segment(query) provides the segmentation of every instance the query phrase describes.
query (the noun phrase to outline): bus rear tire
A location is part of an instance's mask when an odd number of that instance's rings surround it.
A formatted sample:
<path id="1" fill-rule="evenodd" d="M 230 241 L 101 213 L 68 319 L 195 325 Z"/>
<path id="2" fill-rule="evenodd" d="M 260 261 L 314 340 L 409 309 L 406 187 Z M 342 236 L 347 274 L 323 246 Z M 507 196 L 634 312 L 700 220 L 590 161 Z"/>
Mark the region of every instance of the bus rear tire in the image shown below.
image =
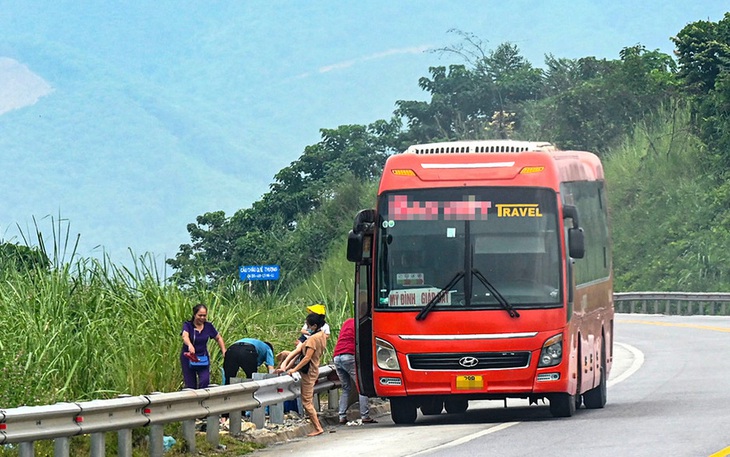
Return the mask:
<path id="1" fill-rule="evenodd" d="M 549 405 L 551 414 L 555 417 L 570 417 L 575 413 L 576 407 L 576 403 L 575 396 L 567 393 L 558 393 L 552 395 L 549 400 L 550 405 Z"/>
<path id="2" fill-rule="evenodd" d="M 390 398 L 391 416 L 392 419 L 395 424 L 411 425 L 416 421 L 417 413 L 416 404 L 410 399 L 406 397 L 394 397 Z"/>
<path id="3" fill-rule="evenodd" d="M 444 402 L 446 411 L 449 414 L 458 414 L 466 412 L 468 408 L 468 400 L 461 398 L 449 398 Z"/>

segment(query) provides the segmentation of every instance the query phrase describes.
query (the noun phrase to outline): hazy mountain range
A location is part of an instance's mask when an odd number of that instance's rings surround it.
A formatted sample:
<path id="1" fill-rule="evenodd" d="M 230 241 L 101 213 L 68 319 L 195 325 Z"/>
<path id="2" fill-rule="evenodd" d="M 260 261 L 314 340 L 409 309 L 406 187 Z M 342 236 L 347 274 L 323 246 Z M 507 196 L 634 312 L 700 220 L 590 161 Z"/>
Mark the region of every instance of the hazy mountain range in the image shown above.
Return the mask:
<path id="1" fill-rule="evenodd" d="M 617 58 L 621 48 L 639 43 L 670 53 L 673 47 L 669 39 L 687 23 L 702 19 L 719 20 L 727 9 L 726 1 L 637 2 L 577 0 L 573 2 L 419 0 L 348 2 L 324 1 L 251 1 L 201 2 L 167 0 L 155 2 L 56 1 L 0 2 L 0 239 L 18 241 L 16 223 L 26 230 L 35 216 L 45 234 L 51 231 L 50 216 L 69 220 L 72 234 L 81 233 L 81 255 L 99 255 L 104 249 L 117 261 L 128 261 L 128 247 L 137 255 L 151 251 L 159 260 L 175 255 L 180 244 L 189 242 L 185 226 L 207 211 L 224 210 L 228 215 L 249 205 L 267 191 L 275 173 L 299 157 L 305 146 L 319 141 L 319 129 L 352 123 L 363 124 L 391 116 L 396 99 L 426 99 L 416 82 L 428 73 L 428 66 L 462 63 L 454 56 L 431 51 L 460 42 L 450 28 L 476 34 L 491 48 L 505 41 L 514 42 L 536 66 L 542 66 L 543 56 Z"/>

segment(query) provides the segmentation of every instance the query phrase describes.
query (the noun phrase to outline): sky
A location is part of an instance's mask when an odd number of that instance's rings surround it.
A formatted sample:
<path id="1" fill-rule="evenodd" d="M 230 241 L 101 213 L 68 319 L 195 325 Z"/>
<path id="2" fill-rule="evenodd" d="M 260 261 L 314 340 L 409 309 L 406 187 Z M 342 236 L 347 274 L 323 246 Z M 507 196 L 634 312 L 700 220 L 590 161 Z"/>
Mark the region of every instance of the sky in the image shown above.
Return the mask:
<path id="1" fill-rule="evenodd" d="M 121 4 L 95 0 L 85 2 L 0 0 L 0 137 L 0 159 L 5 164 L 0 170 L 0 239 L 18 241 L 17 224 L 27 230 L 38 219 L 45 233 L 59 217 L 70 224 L 71 236 L 81 233 L 81 256 L 111 255 L 113 261 L 129 261 L 129 249 L 137 256 L 149 251 L 159 262 L 176 254 L 181 244 L 190 242 L 185 226 L 207 211 L 224 210 L 228 216 L 261 198 L 279 170 L 298 159 L 305 147 L 320 140 L 320 129 L 347 124 L 365 124 L 392 116 L 396 100 L 426 100 L 417 79 L 428 75 L 428 67 L 463 62 L 436 50 L 461 43 L 455 29 L 478 36 L 489 50 L 504 42 L 514 43 L 535 66 L 541 67 L 546 54 L 567 58 L 592 57 L 615 59 L 622 48 L 639 44 L 668 53 L 674 49 L 670 38 L 688 23 L 700 20 L 718 21 L 729 8 L 726 1 L 563 1 L 423 0 L 345 2 L 319 0 L 297 1 L 268 0 L 205 2 L 170 0 Z M 72 131 L 44 117 L 64 104 L 81 107 L 71 120 Z M 40 95 L 20 94 L 8 70 L 19 66 Z M 45 146 L 41 139 L 22 136 L 32 122 L 66 147 Z M 135 119 L 116 118 L 120 102 Z"/>

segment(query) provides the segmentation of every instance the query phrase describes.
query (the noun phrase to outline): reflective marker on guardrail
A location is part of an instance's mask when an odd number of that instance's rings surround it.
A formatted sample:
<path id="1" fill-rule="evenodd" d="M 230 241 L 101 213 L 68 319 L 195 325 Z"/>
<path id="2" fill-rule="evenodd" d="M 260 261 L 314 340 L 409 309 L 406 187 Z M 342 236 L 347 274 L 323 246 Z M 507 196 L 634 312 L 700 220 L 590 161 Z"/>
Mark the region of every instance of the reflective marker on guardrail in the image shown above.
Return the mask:
<path id="1" fill-rule="evenodd" d="M 81 409 L 80 414 L 76 417 L 76 421 L 79 425 L 83 434 L 87 434 L 125 429 L 130 429 L 148 425 L 151 419 L 143 413 L 151 401 L 145 396 L 137 396 L 135 397 L 126 397 L 104 400 L 94 400 L 86 402 L 76 403 Z"/>

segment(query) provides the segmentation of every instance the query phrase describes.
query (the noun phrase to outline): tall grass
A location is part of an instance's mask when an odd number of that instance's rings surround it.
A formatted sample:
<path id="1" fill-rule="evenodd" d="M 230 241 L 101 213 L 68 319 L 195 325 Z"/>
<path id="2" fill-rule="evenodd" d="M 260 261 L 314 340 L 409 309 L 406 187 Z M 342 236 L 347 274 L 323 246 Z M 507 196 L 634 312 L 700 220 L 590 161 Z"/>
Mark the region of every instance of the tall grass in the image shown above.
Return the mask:
<path id="1" fill-rule="evenodd" d="M 679 104 L 665 106 L 655 117 L 637 123 L 633 136 L 628 137 L 621 146 L 613 150 L 605 161 L 614 245 L 614 269 L 616 276 L 616 289 L 622 291 L 688 291 L 701 292 L 730 290 L 730 278 L 726 272 L 726 266 L 730 260 L 725 247 L 730 240 L 726 230 L 714 223 L 715 211 L 711 196 L 716 186 L 708 172 L 703 158 L 704 146 L 691 132 L 689 109 Z"/>
<path id="2" fill-rule="evenodd" d="M 290 294 L 282 294 L 278 290 L 262 295 L 251 295 L 245 284 L 233 283 L 213 289 L 204 288 L 182 289 L 166 282 L 157 274 L 152 257 L 141 256 L 131 268 L 114 266 L 109 259 L 75 259 L 70 263 L 53 262 L 50 269 L 17 270 L 7 269 L 0 272 L 0 312 L 4 317 L 0 322 L 0 373 L 5 381 L 0 384 L 0 408 L 109 397 L 124 393 L 135 395 L 159 391 L 179 390 L 183 382 L 178 358 L 182 345 L 180 334 L 183 321 L 190 318 L 192 307 L 197 303 L 205 303 L 209 309 L 209 317 L 228 344 L 246 336 L 272 341 L 277 351 L 293 347 L 306 313 L 305 306 L 317 302 L 326 304 L 334 335 L 349 311 L 352 268 L 346 261 L 342 250 L 326 262 L 321 272 Z M 211 344 L 213 382 L 220 382 L 221 356 L 215 345 Z"/>

